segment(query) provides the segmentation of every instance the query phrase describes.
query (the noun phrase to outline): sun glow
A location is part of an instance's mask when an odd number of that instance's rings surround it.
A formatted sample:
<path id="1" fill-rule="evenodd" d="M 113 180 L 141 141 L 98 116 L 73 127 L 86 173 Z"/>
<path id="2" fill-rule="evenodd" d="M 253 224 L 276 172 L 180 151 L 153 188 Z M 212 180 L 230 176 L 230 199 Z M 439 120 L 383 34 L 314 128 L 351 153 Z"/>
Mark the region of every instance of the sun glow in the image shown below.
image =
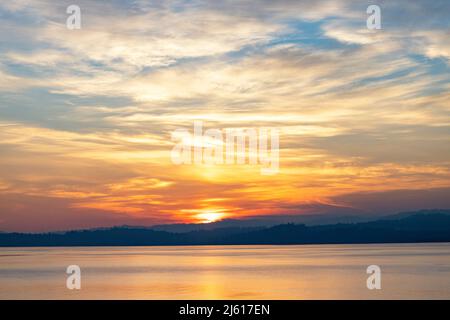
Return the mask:
<path id="1" fill-rule="evenodd" d="M 203 223 L 210 223 L 218 221 L 222 218 L 224 217 L 224 215 L 223 213 L 215 212 L 204 212 L 206 213 L 201 213 L 196 215 L 196 219 L 197 217 Z"/>

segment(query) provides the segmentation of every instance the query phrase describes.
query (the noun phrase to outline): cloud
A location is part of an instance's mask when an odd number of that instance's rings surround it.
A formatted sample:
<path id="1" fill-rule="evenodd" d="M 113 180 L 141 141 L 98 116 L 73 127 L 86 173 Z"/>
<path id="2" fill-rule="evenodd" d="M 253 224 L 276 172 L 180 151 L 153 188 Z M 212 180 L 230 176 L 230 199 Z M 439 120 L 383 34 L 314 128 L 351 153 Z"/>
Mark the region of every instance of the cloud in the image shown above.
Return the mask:
<path id="1" fill-rule="evenodd" d="M 402 189 L 398 190 L 374 192 L 375 193 L 365 192 L 355 193 L 343 195 L 335 198 L 335 201 L 348 205 L 356 209 L 360 208 L 381 215 L 386 215 L 400 212 L 413 211 L 417 210 L 417 208 L 450 208 L 450 202 L 448 198 L 449 188 L 426 188 L 428 189 L 414 190 Z"/>
<path id="2" fill-rule="evenodd" d="M 418 32 L 413 35 L 420 38 L 421 41 L 420 44 L 424 54 L 430 58 L 439 58 L 450 59 L 450 32 L 440 31 L 432 31 Z"/>

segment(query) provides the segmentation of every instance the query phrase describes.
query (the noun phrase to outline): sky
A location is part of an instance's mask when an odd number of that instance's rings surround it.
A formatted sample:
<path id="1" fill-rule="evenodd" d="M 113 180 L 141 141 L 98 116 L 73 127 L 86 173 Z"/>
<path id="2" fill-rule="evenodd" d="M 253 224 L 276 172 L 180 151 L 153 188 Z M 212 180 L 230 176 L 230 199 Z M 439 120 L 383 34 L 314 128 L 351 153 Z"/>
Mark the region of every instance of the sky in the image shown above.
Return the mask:
<path id="1" fill-rule="evenodd" d="M 208 222 L 226 218 L 241 219 L 257 216 L 350 213 L 367 216 L 430 208 L 450 208 L 450 4 L 447 0 L 423 1 L 352 1 L 252 0 L 230 1 L 81 1 L 14 0 L 0 2 L 0 231 L 42 231 L 130 225 Z M 205 128 L 277 128 L 279 132 L 279 173 L 262 176 L 260 165 L 240 164 L 174 164 L 170 155 L 175 143 L 171 134 L 178 129 L 193 130 L 193 121 L 203 121 Z M 372 3 L 381 7 L 381 30 L 368 30 L 366 8 Z M 81 10 L 81 29 L 69 30 L 66 25 L 68 5 L 77 4 Z"/>

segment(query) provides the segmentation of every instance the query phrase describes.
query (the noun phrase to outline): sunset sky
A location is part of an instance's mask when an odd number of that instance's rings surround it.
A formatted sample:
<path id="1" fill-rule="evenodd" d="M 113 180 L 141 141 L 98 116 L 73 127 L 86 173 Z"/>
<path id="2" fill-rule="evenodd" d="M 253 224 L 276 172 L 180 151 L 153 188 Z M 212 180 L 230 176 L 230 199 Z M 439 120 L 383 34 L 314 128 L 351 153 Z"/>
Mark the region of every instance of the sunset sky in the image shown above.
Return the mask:
<path id="1" fill-rule="evenodd" d="M 256 0 L 226 1 L 81 1 L 14 0 L 0 2 L 0 231 L 48 231 L 119 225 L 148 225 L 179 222 L 205 222 L 226 218 L 238 219 L 264 215 L 339 214 L 377 215 L 426 208 L 450 208 L 450 1 L 349 1 Z M 280 172 L 274 176 L 261 175 L 260 165 L 176 165 L 171 162 L 172 131 L 182 128 L 192 131 L 196 120 L 202 120 L 206 128 L 278 128 L 280 133 Z M 382 30 L 367 30 L 366 10 L 369 3 L 381 6 Z M 81 30 L 68 30 L 66 7 L 76 3 L 81 9 Z"/>

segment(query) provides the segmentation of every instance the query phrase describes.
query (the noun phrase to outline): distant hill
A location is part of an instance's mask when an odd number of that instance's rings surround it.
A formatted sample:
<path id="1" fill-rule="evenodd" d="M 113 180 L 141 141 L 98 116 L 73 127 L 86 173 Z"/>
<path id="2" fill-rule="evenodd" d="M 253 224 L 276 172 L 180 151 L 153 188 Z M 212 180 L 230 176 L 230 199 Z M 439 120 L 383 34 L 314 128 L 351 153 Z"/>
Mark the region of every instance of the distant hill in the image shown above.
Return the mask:
<path id="1" fill-rule="evenodd" d="M 267 216 L 253 217 L 245 220 L 231 219 L 226 219 L 212 223 L 192 224 L 173 224 L 157 225 L 149 227 L 148 228 L 153 230 L 180 233 L 203 230 L 211 230 L 221 228 L 259 228 L 270 227 L 282 224 L 294 223 L 294 224 L 317 225 L 331 224 L 344 222 L 346 223 L 363 222 L 369 219 L 360 216 L 352 215 L 322 214 L 317 214 L 315 215 L 287 215 Z"/>
<path id="2" fill-rule="evenodd" d="M 426 242 L 450 242 L 450 210 L 434 210 L 390 216 L 379 220 L 369 222 L 347 223 L 308 226 L 304 224 L 285 224 L 268 227 L 237 227 L 217 228 L 210 230 L 200 230 L 185 232 L 171 232 L 135 227 L 119 227 L 104 229 L 73 231 L 62 233 L 29 234 L 19 233 L 0 233 L 0 246 L 132 246 L 181 245 L 234 245 L 257 244 L 324 244 L 367 243 L 403 243 Z"/>

